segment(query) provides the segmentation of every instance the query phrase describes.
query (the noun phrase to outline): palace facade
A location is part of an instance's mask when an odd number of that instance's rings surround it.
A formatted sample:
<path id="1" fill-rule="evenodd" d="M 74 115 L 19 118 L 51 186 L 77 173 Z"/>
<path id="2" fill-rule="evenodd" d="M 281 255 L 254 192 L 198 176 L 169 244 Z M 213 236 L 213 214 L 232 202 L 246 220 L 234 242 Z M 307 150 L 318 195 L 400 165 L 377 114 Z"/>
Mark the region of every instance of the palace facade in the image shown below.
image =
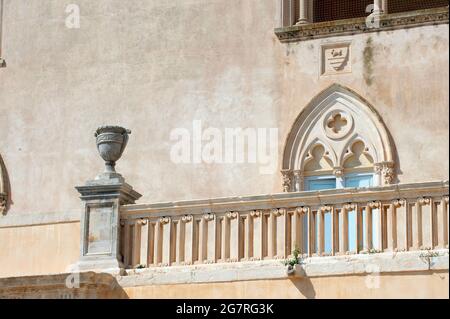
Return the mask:
<path id="1" fill-rule="evenodd" d="M 231 0 L 125 1 L 113 0 L 36 1 L 0 0 L 0 187 L 0 298 L 449 298 L 448 224 L 449 197 L 449 56 L 448 1 L 363 0 Z"/>

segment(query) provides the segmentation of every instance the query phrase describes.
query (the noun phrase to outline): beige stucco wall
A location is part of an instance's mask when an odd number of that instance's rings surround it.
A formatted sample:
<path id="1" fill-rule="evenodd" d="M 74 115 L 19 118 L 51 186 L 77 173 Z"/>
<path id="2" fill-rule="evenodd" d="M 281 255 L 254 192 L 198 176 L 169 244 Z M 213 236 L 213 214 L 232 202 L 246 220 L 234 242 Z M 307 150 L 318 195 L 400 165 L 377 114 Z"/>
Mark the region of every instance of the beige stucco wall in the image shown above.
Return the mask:
<path id="1" fill-rule="evenodd" d="M 204 127 L 230 128 L 243 127 L 279 128 L 279 151 L 280 157 L 289 130 L 302 108 L 317 94 L 334 82 L 350 87 L 373 104 L 382 117 L 394 139 L 400 162 L 400 182 L 430 181 L 448 179 L 448 92 L 448 25 L 433 26 L 310 41 L 291 44 L 280 44 L 272 29 L 280 25 L 278 1 L 247 0 L 243 1 L 214 0 L 140 1 L 125 3 L 121 0 L 34 1 L 5 0 L 3 52 L 8 67 L 0 69 L 0 151 L 9 173 L 12 195 L 10 215 L 80 208 L 80 202 L 74 188 L 102 171 L 102 163 L 95 149 L 93 131 L 101 124 L 122 124 L 133 131 L 129 145 L 117 168 L 143 196 L 139 203 L 223 196 L 281 192 L 281 174 L 260 175 L 257 164 L 175 164 L 170 161 L 170 131 L 176 127 L 192 128 L 192 120 L 202 120 Z M 352 39 L 352 74 L 319 77 L 319 47 L 322 42 Z M 68 3 L 77 3 L 81 10 L 81 29 L 65 28 L 65 8 Z M 365 49 L 373 52 L 373 59 L 362 58 Z M 372 62 L 373 72 L 368 75 L 365 66 Z M 366 48 L 369 36 L 372 40 L 372 48 Z"/>
<path id="2" fill-rule="evenodd" d="M 37 275 L 67 273 L 70 265 L 78 261 L 79 255 L 80 231 L 79 222 L 73 222 L 71 223 L 66 223 L 4 228 L 0 228 L 0 277 L 7 277 Z"/>
<path id="3" fill-rule="evenodd" d="M 325 277 L 308 279 L 288 279 L 232 282 L 182 285 L 163 285 L 123 288 L 128 298 L 174 298 L 178 299 L 213 298 L 265 299 L 290 298 L 298 299 L 309 298 L 395 298 L 448 298 L 449 277 L 447 272 L 420 272 L 416 273 L 400 273 L 379 276 L 379 288 L 367 288 L 367 280 L 373 282 L 373 278 L 369 278 L 365 276 L 353 276 Z"/>

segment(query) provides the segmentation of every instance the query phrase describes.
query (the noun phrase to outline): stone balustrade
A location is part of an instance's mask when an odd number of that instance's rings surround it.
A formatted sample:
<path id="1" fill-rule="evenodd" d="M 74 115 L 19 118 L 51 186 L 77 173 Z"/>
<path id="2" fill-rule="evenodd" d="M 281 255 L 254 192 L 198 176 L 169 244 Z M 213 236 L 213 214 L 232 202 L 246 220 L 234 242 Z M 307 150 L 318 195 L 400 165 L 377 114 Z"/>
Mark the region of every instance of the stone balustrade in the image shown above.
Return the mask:
<path id="1" fill-rule="evenodd" d="M 433 182 L 362 189 L 345 189 L 240 197 L 235 197 L 206 200 L 175 202 L 145 205 L 125 205 L 120 208 L 120 250 L 124 265 L 129 268 L 221 263 L 289 258 L 296 248 L 304 257 L 369 253 L 411 251 L 448 248 L 448 202 L 449 182 Z"/>

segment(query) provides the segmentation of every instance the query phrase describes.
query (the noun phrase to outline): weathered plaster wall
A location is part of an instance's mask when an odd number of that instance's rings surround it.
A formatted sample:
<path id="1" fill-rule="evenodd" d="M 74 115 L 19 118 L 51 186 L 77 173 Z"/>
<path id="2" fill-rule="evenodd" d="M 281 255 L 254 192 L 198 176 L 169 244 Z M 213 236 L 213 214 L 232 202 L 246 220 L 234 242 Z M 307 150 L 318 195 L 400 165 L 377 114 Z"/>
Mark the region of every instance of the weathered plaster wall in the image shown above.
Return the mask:
<path id="1" fill-rule="evenodd" d="M 139 203 L 160 201 L 277 192 L 281 191 L 281 174 L 260 175 L 258 166 L 250 164 L 175 164 L 170 161 L 170 131 L 178 127 L 192 128 L 192 120 L 202 120 L 204 127 L 244 127 L 279 128 L 279 156 L 290 128 L 301 110 L 313 97 L 331 84 L 337 82 L 354 90 L 371 102 L 382 116 L 394 139 L 400 159 L 400 182 L 430 181 L 448 179 L 448 25 L 434 26 L 281 45 L 272 29 L 280 25 L 278 1 L 247 0 L 243 1 L 212 0 L 138 1 L 126 4 L 120 0 L 51 0 L 41 1 L 5 0 L 3 52 L 8 67 L 0 69 L 0 150 L 9 174 L 12 196 L 11 214 L 79 209 L 80 201 L 74 187 L 95 176 L 103 167 L 95 149 L 93 132 L 100 124 L 122 124 L 133 131 L 128 147 L 117 168 L 143 196 Z M 322 42 L 352 39 L 352 74 L 319 77 L 319 46 Z M 65 28 L 65 8 L 70 3 L 79 4 L 81 11 L 81 29 Z M 1 254 L 12 253 L 3 248 Z"/>
<path id="2" fill-rule="evenodd" d="M 369 289 L 365 281 L 374 279 L 363 276 L 324 277 L 308 279 L 288 279 L 232 282 L 228 283 L 213 283 L 190 285 L 174 285 L 137 287 L 123 288 L 129 298 L 171 298 L 184 299 L 209 298 L 264 299 L 291 298 L 302 299 L 307 298 L 311 299 L 316 298 L 336 298 L 340 299 L 351 298 L 363 299 L 368 298 L 448 298 L 449 294 L 448 290 L 449 280 L 448 272 L 422 272 L 418 273 L 402 273 L 379 276 L 379 289 Z"/>
<path id="3" fill-rule="evenodd" d="M 72 222 L 70 223 L 48 224 L 31 226 L 0 228 L 0 261 L 0 277 L 27 276 L 33 275 L 56 274 L 68 272 L 68 267 L 78 261 L 79 257 L 80 227 L 79 222 Z"/>

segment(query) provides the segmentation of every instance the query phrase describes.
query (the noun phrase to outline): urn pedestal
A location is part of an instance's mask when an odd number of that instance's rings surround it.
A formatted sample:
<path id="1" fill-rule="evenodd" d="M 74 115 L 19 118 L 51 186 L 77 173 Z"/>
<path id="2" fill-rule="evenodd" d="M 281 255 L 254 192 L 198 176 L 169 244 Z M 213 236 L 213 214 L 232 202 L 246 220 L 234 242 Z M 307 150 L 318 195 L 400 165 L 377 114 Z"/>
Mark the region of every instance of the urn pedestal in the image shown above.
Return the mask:
<path id="1" fill-rule="evenodd" d="M 123 128 L 109 126 L 99 128 L 95 135 L 99 152 L 106 164 L 106 170 L 93 180 L 89 181 L 83 186 L 76 187 L 84 204 L 80 222 L 81 233 L 80 256 L 79 262 L 71 267 L 72 272 L 93 271 L 115 273 L 120 273 L 123 268 L 122 259 L 120 252 L 120 209 L 121 205 L 133 204 L 141 197 L 124 179 L 121 175 L 115 172 L 115 163 L 121 156 L 128 141 L 128 136 L 131 132 Z"/>

